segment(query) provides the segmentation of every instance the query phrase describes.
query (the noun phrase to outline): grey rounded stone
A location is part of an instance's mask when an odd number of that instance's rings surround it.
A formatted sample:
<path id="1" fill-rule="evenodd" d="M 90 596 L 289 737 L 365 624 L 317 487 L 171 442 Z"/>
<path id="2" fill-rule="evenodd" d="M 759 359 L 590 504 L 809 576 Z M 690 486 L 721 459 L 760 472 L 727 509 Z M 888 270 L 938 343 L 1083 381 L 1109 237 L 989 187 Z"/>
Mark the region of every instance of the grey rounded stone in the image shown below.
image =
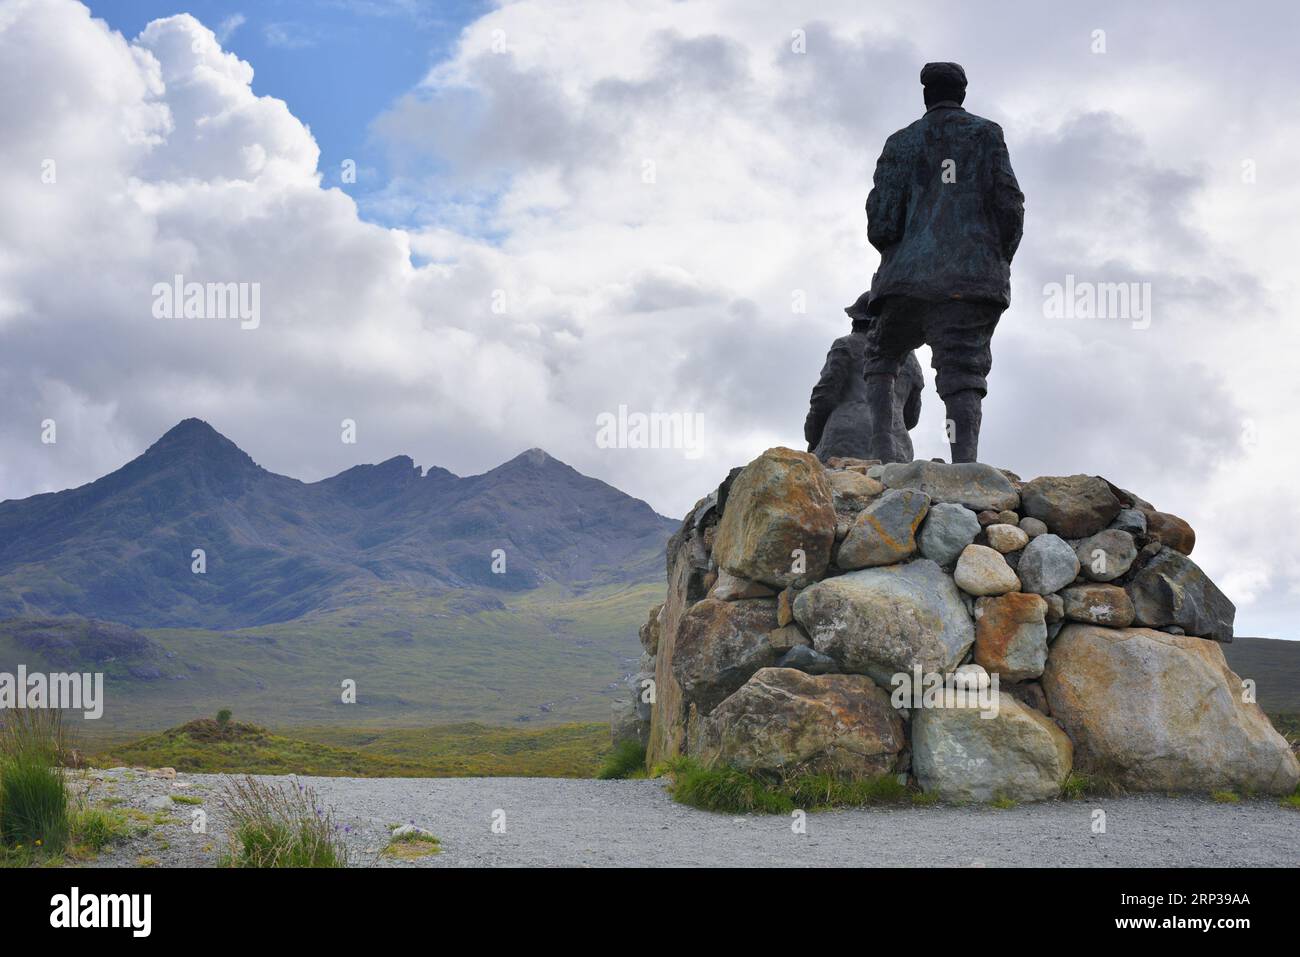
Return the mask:
<path id="1" fill-rule="evenodd" d="M 1078 543 L 1075 550 L 1081 564 L 1082 575 L 1093 581 L 1108 582 L 1120 577 L 1129 570 L 1137 556 L 1138 552 L 1133 536 L 1128 532 L 1116 529 L 1106 529 Z"/>
<path id="2" fill-rule="evenodd" d="M 811 675 L 821 675 L 837 672 L 837 666 L 832 658 L 806 645 L 796 645 L 787 652 L 776 664 L 776 668 L 793 668 Z"/>
<path id="3" fill-rule="evenodd" d="M 1022 518 L 1018 524 L 1019 528 L 1025 532 L 1031 539 L 1047 533 L 1048 529 L 1046 524 L 1042 520 L 1028 516 Z"/>
<path id="4" fill-rule="evenodd" d="M 1032 539 L 1022 552 L 1017 568 L 1023 591 L 1045 595 L 1057 591 L 1073 582 L 1080 571 L 1080 563 L 1077 555 L 1068 543 L 1055 534 L 1047 533 Z"/>
<path id="5" fill-rule="evenodd" d="M 974 541 L 981 528 L 976 513 L 962 505 L 953 503 L 939 503 L 931 506 L 918 536 L 919 552 L 925 557 L 943 566 L 949 566 L 957 560 L 963 550 Z"/>
<path id="6" fill-rule="evenodd" d="M 1143 512 L 1135 508 L 1123 508 L 1110 525 L 1111 528 L 1126 531 L 1133 535 L 1145 535 L 1147 530 L 1147 519 Z"/>

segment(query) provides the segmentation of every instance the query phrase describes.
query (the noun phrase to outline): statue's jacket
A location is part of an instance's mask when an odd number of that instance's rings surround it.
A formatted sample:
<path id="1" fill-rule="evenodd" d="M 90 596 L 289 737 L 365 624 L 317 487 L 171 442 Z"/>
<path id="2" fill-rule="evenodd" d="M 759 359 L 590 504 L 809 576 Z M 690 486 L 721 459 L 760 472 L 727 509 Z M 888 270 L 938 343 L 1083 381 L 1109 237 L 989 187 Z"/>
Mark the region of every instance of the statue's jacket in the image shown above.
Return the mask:
<path id="1" fill-rule="evenodd" d="M 809 411 L 805 424 L 805 438 L 810 442 L 810 448 L 823 462 L 832 457 L 867 458 L 872 427 L 863 374 L 867 336 L 860 331 L 835 339 L 829 351 L 819 380 L 812 392 Z M 894 437 L 909 462 L 912 457 L 912 446 L 908 430 L 915 427 L 919 419 L 924 378 L 920 365 L 914 353 L 908 353 L 895 380 Z"/>
<path id="2" fill-rule="evenodd" d="M 1009 304 L 1010 263 L 1022 238 L 1024 199 L 1013 172 L 1001 128 L 996 123 L 970 113 L 949 100 L 932 106 L 920 119 L 889 137 L 878 161 L 866 206 L 869 240 L 882 256 L 872 283 L 869 312 L 878 314 L 883 297 L 901 295 L 931 300 L 956 299 Z"/>

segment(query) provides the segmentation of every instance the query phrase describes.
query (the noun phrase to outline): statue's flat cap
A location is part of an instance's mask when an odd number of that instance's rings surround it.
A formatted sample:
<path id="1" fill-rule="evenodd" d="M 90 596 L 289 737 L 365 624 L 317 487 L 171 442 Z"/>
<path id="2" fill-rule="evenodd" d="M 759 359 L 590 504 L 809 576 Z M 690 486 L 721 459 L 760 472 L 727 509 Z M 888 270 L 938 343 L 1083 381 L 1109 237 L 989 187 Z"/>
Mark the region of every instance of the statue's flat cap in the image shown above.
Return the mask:
<path id="1" fill-rule="evenodd" d="M 860 295 L 856 301 L 844 310 L 847 315 L 852 319 L 856 321 L 869 318 L 867 310 L 871 295 L 870 289 Z"/>
<path id="2" fill-rule="evenodd" d="M 967 85 L 967 77 L 961 65 L 953 62 L 932 62 L 926 64 L 922 69 L 920 75 L 921 84 L 925 87 L 948 88 L 957 88 L 964 89 Z"/>

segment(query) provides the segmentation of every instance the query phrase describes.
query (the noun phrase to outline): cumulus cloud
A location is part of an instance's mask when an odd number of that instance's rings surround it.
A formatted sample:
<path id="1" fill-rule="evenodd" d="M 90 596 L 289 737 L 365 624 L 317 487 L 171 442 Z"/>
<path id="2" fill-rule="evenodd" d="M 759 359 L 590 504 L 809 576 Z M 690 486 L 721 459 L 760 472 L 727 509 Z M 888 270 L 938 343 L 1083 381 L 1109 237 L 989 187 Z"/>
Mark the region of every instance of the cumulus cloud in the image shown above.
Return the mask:
<path id="1" fill-rule="evenodd" d="M 1244 630 L 1294 631 L 1300 603 L 1300 546 L 1284 531 L 1300 519 L 1289 485 L 1297 463 L 1288 420 L 1300 397 L 1290 367 L 1300 332 L 1285 319 L 1298 188 L 1287 177 L 1298 135 L 1257 90 L 1284 91 L 1296 80 L 1280 25 L 1169 4 L 1162 17 L 1121 4 L 1048 16 L 1034 6 L 826 3 L 806 22 L 779 4 L 520 1 L 492 9 L 466 29 L 453 53 L 377 119 L 371 132 L 394 177 L 361 211 L 343 190 L 322 188 L 317 145 L 288 104 L 252 93 L 253 65 L 223 50 L 213 30 L 186 14 L 155 21 L 133 40 L 117 35 L 71 0 L 11 1 L 0 9 L 0 80 L 11 93 L 0 102 L 0 331 L 3 335 L 0 495 L 12 497 L 84 482 L 115 467 L 185 415 L 206 417 L 270 469 L 309 479 L 394 454 L 473 473 L 534 444 L 677 515 L 730 468 L 772 444 L 798 445 L 806 401 L 830 341 L 848 326 L 841 309 L 866 288 L 875 265 L 861 209 L 882 140 L 921 112 L 917 70 L 928 59 L 960 59 L 972 78 L 967 107 L 1002 123 L 1027 200 L 1026 236 L 1014 268 L 1013 302 L 996 337 L 982 457 L 1027 475 L 1095 471 L 1190 519 L 1200 534 L 1197 559 L 1235 591 Z M 256 331 L 218 320 L 159 320 L 151 314 L 150 289 L 178 273 L 197 281 L 260 283 L 263 317 Z M 598 449 L 596 416 L 618 409 L 704 413 L 704 451 Z M 1124 321 L 1048 318 L 1043 288 L 1066 280 L 1150 283 L 1150 327 Z M 915 438 L 919 456 L 944 455 L 941 406 L 931 391 Z M 338 441 L 342 418 L 358 421 L 358 446 Z M 41 445 L 39 423 L 58 420 L 59 443 Z M 1090 49 L 1096 28 L 1106 29 L 1106 53 Z"/>

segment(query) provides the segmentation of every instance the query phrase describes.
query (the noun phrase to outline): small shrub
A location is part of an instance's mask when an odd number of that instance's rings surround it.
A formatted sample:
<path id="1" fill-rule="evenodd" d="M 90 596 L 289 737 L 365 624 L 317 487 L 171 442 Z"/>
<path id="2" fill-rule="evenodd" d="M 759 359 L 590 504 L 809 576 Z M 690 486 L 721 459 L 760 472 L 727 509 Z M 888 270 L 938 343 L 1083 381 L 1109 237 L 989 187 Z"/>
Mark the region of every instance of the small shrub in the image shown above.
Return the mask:
<path id="1" fill-rule="evenodd" d="M 625 779 L 644 775 L 646 755 L 646 748 L 634 739 L 625 739 L 617 744 L 607 758 L 595 777 L 602 780 Z"/>
<path id="2" fill-rule="evenodd" d="M 68 795 L 60 764 L 65 748 L 61 717 L 57 710 L 5 710 L 0 736 L 0 843 L 10 846 L 36 846 L 51 854 L 62 851 L 68 840 Z"/>
<path id="3" fill-rule="evenodd" d="M 232 821 L 232 847 L 225 862 L 234 867 L 283 868 L 306 867 L 332 868 L 347 866 L 348 855 L 339 826 L 333 822 L 332 813 L 321 805 L 314 791 L 305 785 L 273 786 L 247 776 L 228 780 L 220 801 Z"/>
<path id="4" fill-rule="evenodd" d="M 224 729 L 230 722 L 233 716 L 231 709 L 223 708 L 218 711 L 216 715 L 216 721 L 219 726 Z"/>
<path id="5" fill-rule="evenodd" d="M 434 855 L 442 851 L 440 841 L 435 835 L 418 832 L 414 832 L 392 837 L 382 853 L 386 856 L 402 860 L 412 860 Z"/>
<path id="6" fill-rule="evenodd" d="M 1229 803 L 1234 804 L 1239 803 L 1240 797 L 1234 792 L 1228 790 L 1212 791 L 1211 798 L 1217 803 Z"/>

